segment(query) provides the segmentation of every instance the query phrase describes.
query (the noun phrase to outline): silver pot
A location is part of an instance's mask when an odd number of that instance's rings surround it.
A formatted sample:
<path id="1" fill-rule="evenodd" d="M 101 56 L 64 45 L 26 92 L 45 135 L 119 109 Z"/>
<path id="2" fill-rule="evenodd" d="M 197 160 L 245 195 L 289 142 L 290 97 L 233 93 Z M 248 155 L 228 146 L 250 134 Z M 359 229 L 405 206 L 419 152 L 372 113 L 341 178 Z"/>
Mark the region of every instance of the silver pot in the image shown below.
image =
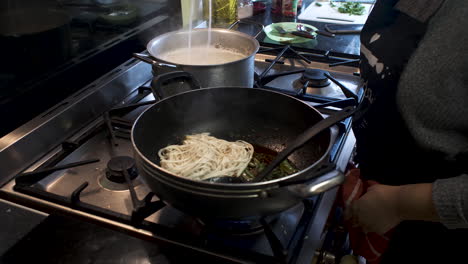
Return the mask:
<path id="1" fill-rule="evenodd" d="M 150 55 L 135 53 L 134 57 L 144 61 L 153 65 L 153 72 L 155 76 L 175 71 L 184 71 L 189 73 L 199 80 L 201 87 L 239 86 L 240 87 L 253 87 L 254 77 L 254 65 L 255 55 L 259 48 L 259 44 L 255 37 L 236 31 L 225 29 L 215 28 L 211 30 L 211 44 L 217 48 L 231 50 L 244 55 L 244 57 L 238 60 L 221 64 L 200 65 L 178 64 L 162 59 L 166 53 L 178 49 L 188 47 L 189 35 L 190 31 L 180 31 L 170 32 L 159 36 L 151 40 L 146 47 Z M 193 47 L 206 45 L 208 37 L 208 29 L 194 29 L 191 34 Z"/>

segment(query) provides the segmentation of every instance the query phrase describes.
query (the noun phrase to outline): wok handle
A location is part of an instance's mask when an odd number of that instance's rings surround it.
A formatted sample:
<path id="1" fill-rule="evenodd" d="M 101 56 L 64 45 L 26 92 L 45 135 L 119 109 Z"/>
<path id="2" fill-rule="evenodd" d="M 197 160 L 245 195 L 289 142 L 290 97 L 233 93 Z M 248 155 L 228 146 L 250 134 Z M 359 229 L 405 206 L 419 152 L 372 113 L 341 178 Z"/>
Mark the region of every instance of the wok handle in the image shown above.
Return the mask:
<path id="1" fill-rule="evenodd" d="M 303 199 L 311 197 L 319 194 L 329 190 L 343 183 L 345 179 L 344 173 L 335 169 L 321 176 L 314 178 L 309 181 L 305 183 L 289 185 L 284 187 L 286 189 L 291 193 L 295 194 L 294 195 Z"/>
<path id="2" fill-rule="evenodd" d="M 186 81 L 190 86 L 190 90 L 200 89 L 200 84 L 198 80 L 191 74 L 187 72 L 183 71 L 176 71 L 172 72 L 161 74 L 153 78 L 151 86 L 153 93 L 157 98 L 162 99 L 169 96 L 174 95 L 184 91 L 180 91 L 177 89 L 172 89 L 172 91 L 167 91 L 163 87 L 164 84 L 178 80 L 182 79 Z"/>

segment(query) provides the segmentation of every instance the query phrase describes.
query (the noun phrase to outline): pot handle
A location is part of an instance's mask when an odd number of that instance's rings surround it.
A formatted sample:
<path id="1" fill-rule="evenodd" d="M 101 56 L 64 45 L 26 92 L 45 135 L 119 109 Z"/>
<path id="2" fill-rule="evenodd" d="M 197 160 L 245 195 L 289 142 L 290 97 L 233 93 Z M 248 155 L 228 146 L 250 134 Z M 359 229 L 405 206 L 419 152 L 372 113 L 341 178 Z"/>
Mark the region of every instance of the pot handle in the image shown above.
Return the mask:
<path id="1" fill-rule="evenodd" d="M 344 173 L 338 170 L 334 169 L 322 175 L 314 178 L 305 183 L 295 184 L 290 185 L 283 187 L 291 193 L 303 199 L 311 197 L 317 195 L 335 187 L 343 183 L 345 179 Z"/>
<path id="2" fill-rule="evenodd" d="M 183 91 L 177 91 L 173 89 L 172 91 L 167 91 L 163 88 L 163 84 L 168 83 L 174 81 L 178 79 L 182 79 L 186 80 L 189 85 L 191 90 L 200 89 L 200 84 L 198 80 L 191 74 L 187 72 L 183 71 L 173 71 L 175 72 L 170 72 L 159 75 L 153 78 L 151 86 L 153 93 L 157 98 L 162 99 L 169 96 L 182 92 Z"/>
<path id="3" fill-rule="evenodd" d="M 253 36 L 256 38 L 262 33 L 264 29 L 264 25 L 261 23 L 254 21 L 243 19 L 245 20 L 238 20 L 232 24 L 228 27 L 228 30 L 230 30 L 235 26 L 239 24 L 245 24 L 256 25 L 260 27 L 261 28 L 259 32 Z"/>
<path id="4" fill-rule="evenodd" d="M 175 65 L 164 63 L 162 63 L 158 61 L 153 57 L 149 55 L 140 53 L 133 53 L 133 57 L 142 61 L 150 64 L 154 66 L 160 67 L 164 67 L 177 68 L 177 66 Z"/>

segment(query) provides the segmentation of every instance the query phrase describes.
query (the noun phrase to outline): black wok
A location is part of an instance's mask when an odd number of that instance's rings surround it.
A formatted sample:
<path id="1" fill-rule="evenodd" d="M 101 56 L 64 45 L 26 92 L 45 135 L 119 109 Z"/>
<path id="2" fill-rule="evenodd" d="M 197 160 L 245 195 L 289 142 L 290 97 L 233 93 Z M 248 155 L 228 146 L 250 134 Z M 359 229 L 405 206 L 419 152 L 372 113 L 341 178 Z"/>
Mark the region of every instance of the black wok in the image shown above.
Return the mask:
<path id="1" fill-rule="evenodd" d="M 187 213 L 197 216 L 223 218 L 239 218 L 271 215 L 285 210 L 297 204 L 303 199 L 320 193 L 341 183 L 344 178 L 342 173 L 334 169 L 328 162 L 328 152 L 332 144 L 332 134 L 330 129 L 325 130 L 288 157 L 300 171 L 295 174 L 279 179 L 264 182 L 235 184 L 206 182 L 192 180 L 172 174 L 159 166 L 158 150 L 170 144 L 180 144 L 186 135 L 196 133 L 207 132 L 216 137 L 228 140 L 244 140 L 253 144 L 263 146 L 279 152 L 283 149 L 285 144 L 295 138 L 307 128 L 323 119 L 322 115 L 314 108 L 299 100 L 283 94 L 261 89 L 232 87 L 198 89 L 172 96 L 158 102 L 147 110 L 137 119 L 132 130 L 132 140 L 138 169 L 145 182 L 162 200 Z"/>

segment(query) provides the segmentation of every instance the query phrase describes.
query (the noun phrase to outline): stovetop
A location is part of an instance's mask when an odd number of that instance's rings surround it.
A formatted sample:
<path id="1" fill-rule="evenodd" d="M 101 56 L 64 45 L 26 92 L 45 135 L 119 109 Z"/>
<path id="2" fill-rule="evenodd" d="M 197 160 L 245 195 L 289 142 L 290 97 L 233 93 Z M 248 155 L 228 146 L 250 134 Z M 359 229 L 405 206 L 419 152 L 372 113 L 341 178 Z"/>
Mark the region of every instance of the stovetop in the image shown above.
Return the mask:
<path id="1" fill-rule="evenodd" d="M 13 155 L 27 146 L 31 151 L 22 156 L 22 160 L 33 161 L 22 176 L 8 182 L 0 191 L 0 197 L 52 213 L 56 212 L 81 218 L 130 233 L 135 236 L 160 241 L 168 241 L 176 245 L 194 249 L 201 253 L 236 262 L 275 263 L 297 263 L 310 262 L 315 250 L 306 250 L 312 239 L 317 244 L 318 237 L 309 237 L 320 235 L 320 230 L 310 230 L 314 224 L 325 221 L 326 216 L 320 214 L 324 196 L 313 197 L 276 216 L 268 217 L 256 224 L 238 220 L 233 223 L 221 223 L 218 229 L 161 202 L 137 176 L 131 184 L 109 181 L 109 161 L 113 158 L 123 156 L 132 157 L 133 150 L 129 139 L 132 123 L 142 111 L 155 102 L 149 86 L 152 77 L 149 65 L 131 60 L 41 116 L 0 141 L 0 157 L 1 161 L 13 160 L 1 169 L 5 175 L 16 175 L 22 170 Z M 323 115 L 331 114 L 338 108 L 353 104 L 362 95 L 359 78 L 353 75 L 355 68 L 340 66 L 331 69 L 327 64 L 311 62 L 300 58 L 291 59 L 259 52 L 256 58 L 256 87 L 278 90 L 299 98 L 322 110 Z M 340 169 L 344 170 L 352 153 L 353 140 L 350 134 L 350 119 L 332 128 L 335 142 L 329 159 Z M 320 79 L 320 88 L 308 87 L 309 83 L 301 79 L 304 69 L 326 70 L 332 81 Z M 65 166 L 54 172 L 47 172 L 47 168 Z M 53 146 L 52 151 L 43 151 Z M 45 169 L 45 173 L 36 173 Z M 42 142 L 33 141 L 40 138 Z M 83 163 L 76 167 L 78 161 Z M 2 178 L 4 183 L 9 179 Z"/>

